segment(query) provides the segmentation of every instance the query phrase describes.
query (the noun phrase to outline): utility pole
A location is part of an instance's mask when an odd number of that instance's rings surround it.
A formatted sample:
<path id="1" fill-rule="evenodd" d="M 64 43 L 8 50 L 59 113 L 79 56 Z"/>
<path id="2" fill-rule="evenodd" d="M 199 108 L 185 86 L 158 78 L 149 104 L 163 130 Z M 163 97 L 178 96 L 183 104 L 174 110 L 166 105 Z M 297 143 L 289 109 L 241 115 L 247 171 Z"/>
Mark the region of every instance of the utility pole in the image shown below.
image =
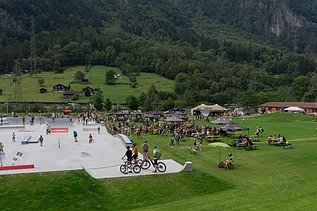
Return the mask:
<path id="1" fill-rule="evenodd" d="M 13 98 L 15 103 L 23 101 L 22 100 L 22 91 L 21 74 L 22 74 L 20 64 L 16 59 L 13 71 L 14 77 L 13 81 L 14 85 L 13 90 Z"/>
<path id="2" fill-rule="evenodd" d="M 30 49 L 31 47 L 30 58 L 31 63 L 30 68 L 30 73 L 28 74 L 32 75 L 37 72 L 36 67 L 37 69 L 36 64 L 36 57 L 35 40 L 35 19 L 33 15 L 31 18 L 31 44 Z"/>

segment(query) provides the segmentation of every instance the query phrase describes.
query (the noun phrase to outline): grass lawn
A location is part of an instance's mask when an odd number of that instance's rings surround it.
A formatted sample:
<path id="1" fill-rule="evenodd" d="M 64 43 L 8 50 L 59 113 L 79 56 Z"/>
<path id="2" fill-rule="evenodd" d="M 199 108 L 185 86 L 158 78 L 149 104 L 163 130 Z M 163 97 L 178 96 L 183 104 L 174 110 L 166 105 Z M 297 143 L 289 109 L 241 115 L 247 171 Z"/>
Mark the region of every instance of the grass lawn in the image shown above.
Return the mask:
<path id="1" fill-rule="evenodd" d="M 56 210 L 68 210 L 72 209 L 87 210 L 124 210 L 128 209 L 151 210 L 315 210 L 317 206 L 317 167 L 317 155 L 315 151 L 317 144 L 316 118 L 292 114 L 273 114 L 244 119 L 234 119 L 239 125 L 249 127 L 251 131 L 255 131 L 255 127 L 262 126 L 265 130 L 256 150 L 221 149 L 221 160 L 225 160 L 229 151 L 235 155 L 235 170 L 225 170 L 217 168 L 218 160 L 218 149 L 209 147 L 204 142 L 202 151 L 197 155 L 187 154 L 187 147 L 192 145 L 192 138 L 187 138 L 177 146 L 168 146 L 169 135 L 144 135 L 141 140 L 133 136 L 135 142 L 139 145 L 147 138 L 151 148 L 157 143 L 164 158 L 171 158 L 183 164 L 187 161 L 192 161 L 194 165 L 194 171 L 189 173 L 122 178 L 101 180 L 96 180 L 81 171 L 5 176 L 0 176 L 0 206 L 2 210 L 26 209 L 41 210 L 47 209 Z M 293 143 L 294 149 L 284 149 L 280 147 L 268 146 L 265 141 L 267 136 L 271 134 L 280 133 Z"/>
<path id="2" fill-rule="evenodd" d="M 28 102 L 61 102 L 62 93 L 53 93 L 52 88 L 54 85 L 60 83 L 67 86 L 69 83 L 73 91 L 81 91 L 84 87 L 89 86 L 93 88 L 100 88 L 103 92 L 105 100 L 107 97 L 114 103 L 124 103 L 126 98 L 131 95 L 138 96 L 142 92 L 146 92 L 151 84 L 154 84 L 159 91 L 165 91 L 172 92 L 174 83 L 173 81 L 153 73 L 141 73 L 137 78 L 138 85 L 134 89 L 129 86 L 129 77 L 122 75 L 121 71 L 117 68 L 113 68 L 104 66 L 93 66 L 90 71 L 86 76 L 89 80 L 89 83 L 85 84 L 72 82 L 74 81 L 74 74 L 78 71 L 83 71 L 85 67 L 81 66 L 65 69 L 64 73 L 58 74 L 51 72 L 42 72 L 31 77 L 27 75 L 22 76 L 22 100 Z M 5 75 L 0 75 L 0 87 L 3 91 L 3 93 L 0 97 L 0 102 L 13 101 L 14 97 L 13 93 L 14 85 L 12 82 L 13 78 Z M 105 74 L 110 68 L 121 74 L 122 77 L 118 79 L 118 84 L 112 85 L 105 84 Z M 38 78 L 44 78 L 45 84 L 42 86 L 48 90 L 48 92 L 44 94 L 40 94 L 38 90 L 42 87 L 38 83 Z M 90 98 L 81 95 L 79 102 L 90 102 Z"/>

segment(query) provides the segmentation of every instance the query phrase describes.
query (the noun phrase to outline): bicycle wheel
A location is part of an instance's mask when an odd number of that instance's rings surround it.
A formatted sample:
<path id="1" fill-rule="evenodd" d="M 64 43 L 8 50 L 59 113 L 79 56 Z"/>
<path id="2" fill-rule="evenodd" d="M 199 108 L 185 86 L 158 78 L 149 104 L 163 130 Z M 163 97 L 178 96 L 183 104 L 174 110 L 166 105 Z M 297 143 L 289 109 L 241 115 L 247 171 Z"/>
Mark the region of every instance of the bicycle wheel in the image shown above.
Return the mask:
<path id="1" fill-rule="evenodd" d="M 142 164 L 140 165 L 143 170 L 145 170 L 149 168 L 150 166 L 150 162 L 147 160 L 142 161 Z"/>
<path id="2" fill-rule="evenodd" d="M 140 166 L 142 166 L 143 160 L 142 159 L 138 159 L 136 163 Z"/>
<path id="3" fill-rule="evenodd" d="M 141 171 L 141 167 L 138 165 L 134 165 L 133 168 L 133 172 L 135 173 L 139 173 Z"/>
<path id="4" fill-rule="evenodd" d="M 166 170 L 166 165 L 162 162 L 158 162 L 158 167 L 157 168 L 159 172 L 165 172 Z"/>
<path id="5" fill-rule="evenodd" d="M 123 165 L 120 166 L 120 172 L 124 174 L 125 174 L 129 173 L 127 171 L 127 166 L 123 164 Z"/>

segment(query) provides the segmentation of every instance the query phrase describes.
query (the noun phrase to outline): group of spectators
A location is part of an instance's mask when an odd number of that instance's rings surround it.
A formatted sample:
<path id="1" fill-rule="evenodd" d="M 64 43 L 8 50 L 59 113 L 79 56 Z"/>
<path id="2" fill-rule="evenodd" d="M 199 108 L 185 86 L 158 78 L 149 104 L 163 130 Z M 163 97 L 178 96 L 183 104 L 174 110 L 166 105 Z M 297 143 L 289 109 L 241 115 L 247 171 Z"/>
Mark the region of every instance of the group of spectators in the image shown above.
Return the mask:
<path id="1" fill-rule="evenodd" d="M 246 136 L 240 136 L 237 140 L 233 142 L 233 146 L 239 148 L 249 148 L 253 147 L 254 144 L 251 138 Z"/>
<path id="2" fill-rule="evenodd" d="M 278 134 L 276 135 L 269 135 L 267 139 L 268 144 L 271 145 L 281 145 L 286 144 L 286 140 L 285 136 Z"/>

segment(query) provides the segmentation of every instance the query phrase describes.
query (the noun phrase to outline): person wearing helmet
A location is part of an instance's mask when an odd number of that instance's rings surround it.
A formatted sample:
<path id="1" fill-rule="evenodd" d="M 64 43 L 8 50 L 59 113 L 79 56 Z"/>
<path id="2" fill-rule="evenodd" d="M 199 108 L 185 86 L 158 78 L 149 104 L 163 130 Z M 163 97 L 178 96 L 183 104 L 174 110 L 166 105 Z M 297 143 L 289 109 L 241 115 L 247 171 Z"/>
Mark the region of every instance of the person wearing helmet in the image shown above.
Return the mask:
<path id="1" fill-rule="evenodd" d="M 161 152 L 160 151 L 157 147 L 157 145 L 154 145 L 153 156 L 155 170 L 154 171 L 156 174 L 158 167 L 158 160 L 159 160 L 161 156 Z"/>
<path id="2" fill-rule="evenodd" d="M 126 164 L 128 168 L 130 168 L 129 174 L 130 173 L 132 173 L 132 151 L 131 151 L 129 146 L 127 146 L 126 149 L 127 149 L 125 155 L 121 158 L 124 159 L 122 158 L 127 157 L 127 161 Z"/>

